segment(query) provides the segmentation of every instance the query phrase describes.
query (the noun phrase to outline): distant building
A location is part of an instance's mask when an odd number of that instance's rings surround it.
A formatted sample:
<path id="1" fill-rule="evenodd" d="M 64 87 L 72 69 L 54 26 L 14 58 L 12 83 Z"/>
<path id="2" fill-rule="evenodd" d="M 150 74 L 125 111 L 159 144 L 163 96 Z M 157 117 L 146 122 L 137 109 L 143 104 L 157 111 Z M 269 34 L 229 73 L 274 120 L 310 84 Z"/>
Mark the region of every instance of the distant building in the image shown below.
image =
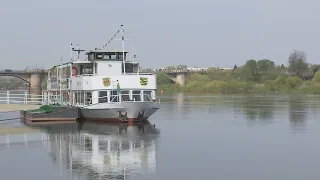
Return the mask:
<path id="1" fill-rule="evenodd" d="M 192 67 L 188 67 L 185 69 L 176 68 L 175 70 L 184 70 L 194 72 L 204 71 L 208 71 L 210 69 L 208 68 L 204 68 Z M 166 68 L 155 68 L 157 69 L 153 69 L 153 71 L 164 71 L 169 69 Z M 233 68 L 218 68 L 216 69 L 223 70 L 233 70 Z"/>
<path id="2" fill-rule="evenodd" d="M 197 68 L 191 67 L 187 67 L 187 70 L 192 71 L 206 71 L 209 69 L 207 68 Z"/>
<path id="3" fill-rule="evenodd" d="M 235 68 L 220 68 L 218 69 L 225 70 L 233 70 Z"/>

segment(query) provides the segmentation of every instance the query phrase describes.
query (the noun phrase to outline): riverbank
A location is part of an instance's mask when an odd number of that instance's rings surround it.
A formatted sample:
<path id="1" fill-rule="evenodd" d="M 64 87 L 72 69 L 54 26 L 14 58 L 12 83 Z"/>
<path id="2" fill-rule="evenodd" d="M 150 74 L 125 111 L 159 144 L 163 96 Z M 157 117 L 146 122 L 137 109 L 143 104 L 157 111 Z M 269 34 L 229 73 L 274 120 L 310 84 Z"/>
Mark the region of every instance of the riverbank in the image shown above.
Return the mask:
<path id="1" fill-rule="evenodd" d="M 194 74 L 187 78 L 186 84 L 184 86 L 180 86 L 176 84 L 172 84 L 162 80 L 158 85 L 158 93 L 163 92 L 163 94 L 169 94 L 181 92 L 187 93 L 210 94 L 264 94 L 269 93 L 292 94 L 320 94 L 320 71 L 310 80 L 303 80 L 296 76 L 281 76 L 275 77 L 275 79 L 259 81 L 239 80 L 235 79 L 217 80 L 211 79 L 206 75 Z"/>
<path id="2" fill-rule="evenodd" d="M 0 134 L 15 134 L 30 133 L 34 133 L 41 132 L 41 130 L 39 129 L 27 127 L 15 127 L 5 126 L 1 125 L 0 128 Z"/>
<path id="3" fill-rule="evenodd" d="M 263 87 L 254 87 L 250 89 L 246 90 L 241 88 L 231 88 L 220 90 L 222 89 L 213 89 L 210 91 L 198 89 L 198 90 L 189 91 L 187 90 L 188 89 L 171 87 L 167 88 L 163 88 L 159 87 L 157 91 L 157 96 L 169 95 L 173 95 L 179 93 L 183 93 L 189 95 L 207 96 L 208 95 L 239 95 L 243 94 L 244 95 L 248 95 L 252 94 L 253 95 L 258 94 L 256 95 L 263 94 L 277 95 L 280 94 L 289 94 L 287 95 L 293 94 L 316 95 L 320 95 L 320 86 L 316 87 L 305 87 L 297 89 L 284 88 L 277 90 L 270 90 L 269 88 Z"/>
<path id="4" fill-rule="evenodd" d="M 16 111 L 25 110 L 29 110 L 36 109 L 40 108 L 41 105 L 32 105 L 16 104 L 0 104 L 0 112 Z"/>

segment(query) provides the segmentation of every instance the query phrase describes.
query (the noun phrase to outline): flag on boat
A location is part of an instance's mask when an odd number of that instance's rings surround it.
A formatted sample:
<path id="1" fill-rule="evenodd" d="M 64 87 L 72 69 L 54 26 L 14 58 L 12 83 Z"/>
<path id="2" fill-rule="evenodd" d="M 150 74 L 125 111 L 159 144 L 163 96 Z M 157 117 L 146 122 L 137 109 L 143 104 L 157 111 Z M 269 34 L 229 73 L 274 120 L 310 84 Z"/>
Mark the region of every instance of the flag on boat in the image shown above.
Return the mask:
<path id="1" fill-rule="evenodd" d="M 146 86 L 148 83 L 148 78 L 142 77 L 140 77 L 140 83 L 142 86 Z"/>
<path id="2" fill-rule="evenodd" d="M 120 92 L 120 85 L 118 81 L 117 84 L 117 92 Z"/>

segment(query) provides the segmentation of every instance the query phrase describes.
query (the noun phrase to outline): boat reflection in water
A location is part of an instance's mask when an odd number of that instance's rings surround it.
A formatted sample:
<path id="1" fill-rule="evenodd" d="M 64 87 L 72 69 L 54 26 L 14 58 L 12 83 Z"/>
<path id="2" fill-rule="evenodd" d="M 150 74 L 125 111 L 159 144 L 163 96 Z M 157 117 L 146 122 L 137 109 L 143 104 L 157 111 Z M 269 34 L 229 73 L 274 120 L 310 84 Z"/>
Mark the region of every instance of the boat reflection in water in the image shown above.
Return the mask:
<path id="1" fill-rule="evenodd" d="M 115 125 L 88 123 L 75 124 L 31 125 L 34 127 L 40 127 L 46 131 L 48 135 L 46 145 L 54 162 L 59 161 L 62 175 L 64 170 L 68 170 L 69 174 L 72 178 L 79 177 L 76 179 L 115 179 L 125 179 L 145 172 L 148 174 L 155 172 L 156 164 L 156 142 L 159 132 L 153 125 L 146 124 L 135 126 L 128 126 L 126 132 L 119 133 L 119 126 Z"/>

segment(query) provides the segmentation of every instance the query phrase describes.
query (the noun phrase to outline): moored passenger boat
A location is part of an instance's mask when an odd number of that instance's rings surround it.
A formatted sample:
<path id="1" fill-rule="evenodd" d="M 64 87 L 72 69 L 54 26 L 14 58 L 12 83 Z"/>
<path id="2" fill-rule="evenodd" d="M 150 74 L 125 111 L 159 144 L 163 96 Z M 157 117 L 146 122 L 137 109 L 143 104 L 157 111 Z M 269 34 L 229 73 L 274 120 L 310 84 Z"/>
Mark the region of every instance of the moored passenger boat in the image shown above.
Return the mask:
<path id="1" fill-rule="evenodd" d="M 71 58 L 70 62 L 65 63 L 55 66 L 49 70 L 47 85 L 47 89 L 44 93 L 44 101 L 48 104 L 52 104 L 57 103 L 62 105 L 75 106 L 80 108 L 80 115 L 82 119 L 89 120 L 114 121 L 142 121 L 147 119 L 159 109 L 160 101 L 156 96 L 156 74 L 152 73 L 139 73 L 139 64 L 135 55 L 124 50 L 124 36 L 123 25 L 121 27 L 111 40 L 101 48 L 87 51 L 85 60 L 80 60 L 80 52 L 85 51 L 78 48 L 71 48 Z M 115 40 L 116 34 L 122 34 L 121 41 L 122 47 L 122 51 L 112 50 L 105 50 L 105 47 L 109 45 L 112 40 Z M 72 58 L 72 51 L 76 51 L 79 59 Z"/>

